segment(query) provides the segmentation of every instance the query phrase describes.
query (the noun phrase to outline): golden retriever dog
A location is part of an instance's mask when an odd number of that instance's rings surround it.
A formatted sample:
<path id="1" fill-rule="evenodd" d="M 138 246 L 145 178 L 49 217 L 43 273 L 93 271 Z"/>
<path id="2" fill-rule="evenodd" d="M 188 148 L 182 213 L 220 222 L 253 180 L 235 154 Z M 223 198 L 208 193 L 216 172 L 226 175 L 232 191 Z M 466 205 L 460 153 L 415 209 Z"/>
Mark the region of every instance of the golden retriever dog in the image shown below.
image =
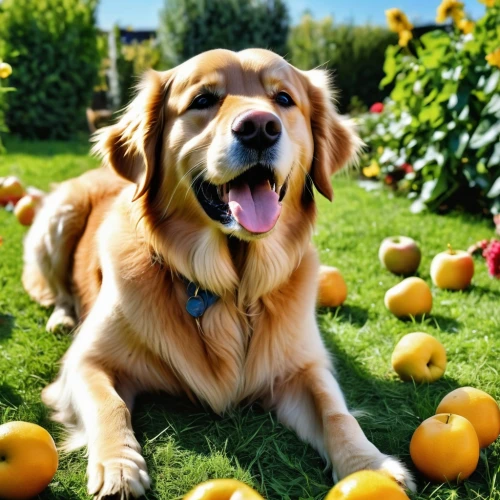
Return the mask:
<path id="1" fill-rule="evenodd" d="M 150 486 L 146 463 L 130 423 L 135 395 L 145 391 L 160 391 L 201 401 L 219 414 L 242 401 L 259 400 L 332 464 L 335 480 L 361 469 L 378 469 L 411 488 L 411 477 L 399 461 L 380 452 L 367 438 L 347 407 L 318 328 L 315 315 L 319 262 L 310 241 L 316 216 L 313 186 L 331 201 L 333 194 L 330 178 L 333 172 L 354 159 L 361 144 L 348 121 L 342 119 L 335 110 L 326 71 L 300 71 L 269 50 L 249 49 L 238 53 L 219 49 L 202 54 L 167 72 L 147 72 L 136 97 L 117 124 L 97 132 L 95 151 L 103 156 L 103 167 L 61 184 L 45 201 L 25 241 L 23 283 L 29 294 L 41 304 L 55 306 L 46 328 L 79 326 L 73 342 L 66 354 L 57 380 L 43 391 L 43 401 L 55 410 L 54 418 L 68 429 L 66 448 L 88 447 L 88 492 L 96 496 L 141 497 Z"/>

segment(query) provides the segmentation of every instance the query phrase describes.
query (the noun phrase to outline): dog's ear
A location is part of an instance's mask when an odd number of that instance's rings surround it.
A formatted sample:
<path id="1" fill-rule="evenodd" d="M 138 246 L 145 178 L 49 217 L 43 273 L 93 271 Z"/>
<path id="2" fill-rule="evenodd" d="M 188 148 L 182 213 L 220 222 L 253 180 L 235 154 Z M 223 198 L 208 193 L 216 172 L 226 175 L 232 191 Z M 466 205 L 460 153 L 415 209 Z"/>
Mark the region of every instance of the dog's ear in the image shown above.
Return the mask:
<path id="1" fill-rule="evenodd" d="M 138 86 L 138 92 L 135 98 L 128 106 L 117 124 L 107 127 L 97 132 L 94 137 L 95 145 L 92 151 L 104 159 L 119 175 L 136 184 L 136 190 L 133 201 L 141 197 L 146 191 L 152 178 L 157 158 L 157 146 L 161 138 L 165 116 L 166 100 L 172 76 L 171 71 L 160 73 L 150 69 L 144 76 Z"/>
<path id="2" fill-rule="evenodd" d="M 315 187 L 320 193 L 331 201 L 333 200 L 333 189 L 331 183 L 332 174 L 347 164 L 356 162 L 362 143 L 355 131 L 353 123 L 339 115 L 334 105 L 330 79 L 326 70 L 312 70 L 305 72 L 309 81 L 309 96 L 311 107 L 311 126 L 314 143 L 314 152 L 310 175 Z"/>

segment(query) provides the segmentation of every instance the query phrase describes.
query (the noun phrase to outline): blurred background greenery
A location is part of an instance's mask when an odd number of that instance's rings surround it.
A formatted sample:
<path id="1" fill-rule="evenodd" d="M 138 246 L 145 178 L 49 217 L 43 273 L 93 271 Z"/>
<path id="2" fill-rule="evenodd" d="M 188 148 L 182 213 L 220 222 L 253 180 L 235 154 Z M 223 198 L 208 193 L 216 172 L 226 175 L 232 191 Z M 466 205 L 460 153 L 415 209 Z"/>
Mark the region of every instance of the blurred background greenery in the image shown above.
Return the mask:
<path id="1" fill-rule="evenodd" d="M 323 67 L 332 73 L 337 91 L 336 98 L 339 111 L 357 117 L 360 133 L 369 146 L 362 160 L 364 178 L 389 186 L 394 192 L 415 198 L 412 210 L 428 209 L 442 211 L 460 205 L 469 210 L 500 213 L 500 105 L 500 55 L 500 0 L 469 0 L 466 6 L 458 0 L 425 0 L 426 8 L 436 12 L 436 21 L 415 26 L 397 7 L 388 11 L 388 27 L 372 24 L 339 23 L 332 17 L 315 18 L 310 12 L 292 16 L 293 0 L 166 0 L 158 15 L 156 29 L 142 30 L 116 25 L 108 30 L 99 29 L 96 22 L 99 0 L 3 0 L 0 4 L 0 136 L 7 131 L 28 139 L 67 139 L 105 124 L 131 100 L 139 76 L 149 68 L 168 69 L 203 51 L 219 47 L 238 50 L 248 47 L 270 48 L 301 69 Z"/>

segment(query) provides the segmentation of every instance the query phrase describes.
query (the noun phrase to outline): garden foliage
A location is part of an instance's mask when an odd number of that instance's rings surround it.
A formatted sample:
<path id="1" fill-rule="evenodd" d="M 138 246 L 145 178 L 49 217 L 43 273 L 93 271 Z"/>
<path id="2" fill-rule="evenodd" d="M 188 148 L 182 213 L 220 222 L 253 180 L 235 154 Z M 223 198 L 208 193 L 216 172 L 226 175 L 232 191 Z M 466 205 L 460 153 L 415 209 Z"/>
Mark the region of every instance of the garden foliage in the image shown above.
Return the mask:
<path id="1" fill-rule="evenodd" d="M 307 13 L 302 18 L 299 24 L 291 28 L 289 40 L 289 59 L 291 63 L 302 69 L 309 69 L 320 66 L 332 70 L 336 87 L 339 91 L 338 97 L 339 107 L 342 112 L 353 111 L 352 107 L 368 106 L 376 100 L 381 100 L 387 96 L 390 90 L 379 88 L 379 83 L 384 75 L 383 68 L 385 52 L 386 48 L 397 40 L 396 36 L 383 28 L 372 26 L 336 25 L 331 17 L 327 17 L 321 20 L 315 20 Z"/>
<path id="2" fill-rule="evenodd" d="M 223 48 L 237 51 L 251 47 L 269 48 L 282 55 L 286 54 L 286 44 L 289 22 L 288 11 L 284 0 L 251 0 L 242 2 L 237 0 L 168 0 L 160 18 L 160 38 L 164 64 L 168 67 L 172 67 L 204 51 L 217 48 Z"/>
<path id="3" fill-rule="evenodd" d="M 5 94 L 10 91 L 15 90 L 12 88 L 7 86 L 5 82 L 9 77 L 12 73 L 12 68 L 9 63 L 5 62 L 0 58 L 0 153 L 4 153 L 4 150 L 1 138 L 1 135 L 9 130 L 6 126 L 4 113 L 5 109 Z"/>
<path id="4" fill-rule="evenodd" d="M 408 43 L 405 38 L 397 45 L 388 47 L 384 66 L 385 76 L 381 83 L 382 87 L 395 84 L 383 113 L 370 115 L 362 123 L 363 137 L 369 147 L 367 162 L 372 162 L 364 174 L 382 178 L 396 189 L 415 199 L 411 209 L 416 212 L 425 209 L 440 210 L 459 204 L 471 210 L 500 213 L 500 0 L 486 0 L 487 7 L 484 17 L 475 23 L 465 17 L 463 3 L 453 0 L 444 0 L 438 10 L 438 21 L 448 17 L 454 21 L 446 30 L 436 30 Z"/>
<path id="5" fill-rule="evenodd" d="M 8 107 L 6 113 L 7 124 L 12 132 L 30 138 L 68 138 L 85 125 L 85 109 L 90 103 L 100 61 L 97 46 L 97 33 L 95 19 L 97 0 L 4 0 L 0 5 L 0 38 L 4 41 L 6 53 L 10 55 L 15 70 L 9 81 L 17 90 L 8 94 Z"/>

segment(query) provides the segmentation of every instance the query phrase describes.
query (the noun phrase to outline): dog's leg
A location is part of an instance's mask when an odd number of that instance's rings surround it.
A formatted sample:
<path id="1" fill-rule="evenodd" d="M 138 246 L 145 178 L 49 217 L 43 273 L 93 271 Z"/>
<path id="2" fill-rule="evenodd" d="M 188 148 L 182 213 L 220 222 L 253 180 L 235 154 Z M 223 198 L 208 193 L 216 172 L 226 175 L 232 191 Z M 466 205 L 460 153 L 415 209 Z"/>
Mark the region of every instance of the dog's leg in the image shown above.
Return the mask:
<path id="1" fill-rule="evenodd" d="M 83 201 L 76 206 L 71 202 L 71 184 L 67 183 L 46 198 L 26 238 L 24 248 L 24 259 L 23 284 L 32 297 L 43 305 L 55 305 L 54 309 L 48 321 L 46 329 L 51 332 L 61 328 L 68 330 L 74 328 L 76 324 L 73 295 L 70 288 L 71 258 L 75 246 L 84 229 L 89 209 Z"/>
<path id="2" fill-rule="evenodd" d="M 98 499 L 115 494 L 122 495 L 126 498 L 132 496 L 137 498 L 144 495 L 150 484 L 145 461 L 141 454 L 141 448 L 134 435 L 132 427 L 130 410 L 114 388 L 114 382 L 111 376 L 100 367 L 90 363 L 83 363 L 76 371 L 76 390 L 82 391 L 78 399 L 80 403 L 79 416 L 83 420 L 88 438 L 88 491 Z"/>
<path id="3" fill-rule="evenodd" d="M 77 429 L 77 435 L 69 435 L 68 448 L 88 444 L 88 491 L 98 499 L 115 494 L 124 498 L 139 497 L 144 494 L 150 483 L 145 461 L 141 455 L 141 448 L 134 435 L 131 423 L 131 411 L 135 390 L 125 373 L 112 370 L 113 361 L 107 363 L 103 355 L 116 356 L 119 360 L 126 356 L 128 351 L 118 352 L 115 340 L 126 326 L 122 324 L 114 306 L 112 290 L 104 287 L 67 353 L 58 379 L 43 391 L 42 400 L 56 410 L 55 418 L 65 424 L 70 429 Z"/>
<path id="4" fill-rule="evenodd" d="M 125 498 L 142 496 L 149 487 L 150 482 L 145 461 L 141 454 L 141 448 L 134 435 L 131 423 L 131 414 L 130 409 L 133 399 L 129 393 L 125 395 L 130 405 L 126 404 L 115 388 L 116 382 L 113 375 L 105 370 L 100 363 L 84 358 L 77 360 L 73 353 L 68 353 L 62 373 L 58 380 L 46 388 L 43 394 L 43 401 L 57 410 L 56 419 L 61 420 L 66 414 L 67 418 L 76 418 L 84 436 L 83 442 L 79 442 L 76 446 L 86 443 L 88 450 L 88 491 L 98 499 L 111 495 L 121 495 Z M 69 435 L 69 449 L 73 448 L 74 436 Z M 71 410 L 63 406 L 70 400 Z"/>
<path id="5" fill-rule="evenodd" d="M 273 403 L 277 410 L 278 416 L 283 423 L 296 431 L 300 437 L 315 447 L 326 459 L 332 463 L 335 480 L 339 480 L 356 471 L 366 469 L 379 470 L 411 489 L 415 486 L 411 476 L 404 466 L 397 460 L 380 452 L 367 438 L 356 420 L 348 411 L 341 389 L 328 367 L 319 365 L 312 365 L 298 372 L 290 379 L 276 388 Z"/>

